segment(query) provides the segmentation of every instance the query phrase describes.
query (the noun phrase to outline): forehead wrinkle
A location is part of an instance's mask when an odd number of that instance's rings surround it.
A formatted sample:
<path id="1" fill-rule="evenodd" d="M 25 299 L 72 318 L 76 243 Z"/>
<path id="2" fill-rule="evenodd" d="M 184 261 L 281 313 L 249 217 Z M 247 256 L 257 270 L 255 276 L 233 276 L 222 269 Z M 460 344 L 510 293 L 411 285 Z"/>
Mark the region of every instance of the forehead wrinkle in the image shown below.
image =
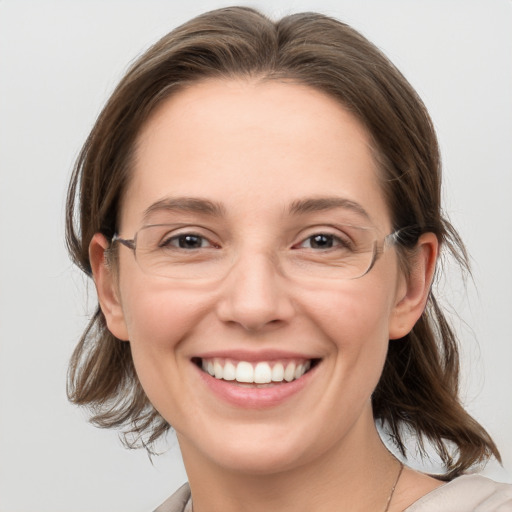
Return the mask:
<path id="1" fill-rule="evenodd" d="M 216 217 L 220 217 L 225 214 L 225 210 L 222 204 L 206 199 L 197 197 L 167 197 L 155 202 L 144 211 L 143 220 L 146 221 L 154 212 L 163 211 L 197 213 Z"/>
<path id="2" fill-rule="evenodd" d="M 343 208 L 355 212 L 371 222 L 370 216 L 366 211 L 359 203 L 345 198 L 335 196 L 329 197 L 307 198 L 294 201 L 290 206 L 289 210 L 290 214 L 297 215 L 334 209 L 339 208 Z"/>

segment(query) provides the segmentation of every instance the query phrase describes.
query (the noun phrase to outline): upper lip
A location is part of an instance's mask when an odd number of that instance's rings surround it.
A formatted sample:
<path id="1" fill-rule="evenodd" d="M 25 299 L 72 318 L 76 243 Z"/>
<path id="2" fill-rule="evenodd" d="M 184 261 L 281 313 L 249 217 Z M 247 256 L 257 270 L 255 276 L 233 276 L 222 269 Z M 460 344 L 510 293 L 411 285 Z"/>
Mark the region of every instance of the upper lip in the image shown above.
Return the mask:
<path id="1" fill-rule="evenodd" d="M 288 351 L 276 349 L 270 349 L 255 351 L 251 351 L 240 349 L 236 350 L 218 350 L 199 353 L 194 356 L 196 358 L 206 359 L 221 358 L 250 362 L 267 361 L 289 359 L 303 359 L 307 360 L 312 359 L 320 359 L 320 356 L 316 355 L 292 351 Z"/>

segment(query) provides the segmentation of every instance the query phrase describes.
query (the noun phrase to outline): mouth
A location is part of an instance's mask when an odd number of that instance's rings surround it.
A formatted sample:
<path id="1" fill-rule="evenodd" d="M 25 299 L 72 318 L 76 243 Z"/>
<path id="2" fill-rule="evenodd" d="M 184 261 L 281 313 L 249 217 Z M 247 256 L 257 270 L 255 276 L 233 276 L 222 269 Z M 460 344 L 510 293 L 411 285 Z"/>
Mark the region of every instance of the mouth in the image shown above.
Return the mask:
<path id="1" fill-rule="evenodd" d="M 247 361 L 216 357 L 212 358 L 202 358 L 196 357 L 191 360 L 203 372 L 218 380 L 224 381 L 243 386 L 262 388 L 278 385 L 285 385 L 297 380 L 313 369 L 320 361 L 320 359 L 303 359 L 299 358 L 249 362 Z"/>

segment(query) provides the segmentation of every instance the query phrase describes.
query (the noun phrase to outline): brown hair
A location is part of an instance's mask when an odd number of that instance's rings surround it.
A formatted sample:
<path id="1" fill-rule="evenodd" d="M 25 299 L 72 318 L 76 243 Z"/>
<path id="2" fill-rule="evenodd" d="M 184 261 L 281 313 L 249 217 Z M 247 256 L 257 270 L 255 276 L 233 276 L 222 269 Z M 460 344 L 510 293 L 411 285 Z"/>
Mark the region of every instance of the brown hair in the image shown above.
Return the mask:
<path id="1" fill-rule="evenodd" d="M 87 249 L 94 233 L 101 232 L 109 239 L 116 231 L 120 200 L 129 178 L 130 162 L 142 124 L 161 102 L 179 88 L 209 78 L 252 77 L 258 79 L 286 79 L 310 86 L 334 97 L 358 118 L 373 138 L 376 158 L 380 165 L 382 185 L 392 216 L 394 227 L 415 226 L 401 241 L 400 249 L 404 262 L 422 232 L 434 232 L 445 249 L 452 253 L 461 266 L 467 268 L 467 256 L 458 235 L 441 213 L 440 195 L 441 177 L 439 149 L 432 123 L 421 100 L 403 76 L 377 48 L 349 26 L 325 16 L 313 13 L 295 14 L 274 22 L 251 8 L 230 7 L 201 15 L 163 37 L 133 64 L 108 101 L 80 153 L 69 187 L 67 205 L 67 243 L 74 262 L 87 274 L 92 275 Z M 425 439 L 433 444 L 446 466 L 445 479 L 453 478 L 493 455 L 500 459 L 497 448 L 488 434 L 463 408 L 458 398 L 459 357 L 455 335 L 431 291 L 425 311 L 410 333 L 400 340 L 391 341 L 382 376 L 373 396 L 374 416 L 386 424 L 400 451 L 405 455 L 404 431 L 415 433 L 421 450 Z M 99 306 L 73 354 L 69 370 L 68 393 L 70 400 L 76 404 L 89 406 L 93 413 L 91 421 L 98 426 L 123 428 L 127 445 L 148 447 L 170 427 L 149 402 L 136 376 L 129 343 L 120 342 L 107 329 L 104 317 Z M 80 215 L 75 218 L 75 205 Z"/>

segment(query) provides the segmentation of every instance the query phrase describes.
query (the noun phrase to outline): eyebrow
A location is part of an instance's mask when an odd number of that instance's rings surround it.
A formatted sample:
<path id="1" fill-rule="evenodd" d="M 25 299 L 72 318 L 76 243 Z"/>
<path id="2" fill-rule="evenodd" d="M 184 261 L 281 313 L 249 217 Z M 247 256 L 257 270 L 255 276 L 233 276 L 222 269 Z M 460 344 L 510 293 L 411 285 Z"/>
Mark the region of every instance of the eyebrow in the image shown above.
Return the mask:
<path id="1" fill-rule="evenodd" d="M 153 213 L 161 211 L 179 212 L 198 213 L 218 217 L 222 216 L 224 213 L 224 208 L 221 204 L 207 199 L 192 197 L 177 197 L 175 198 L 164 198 L 154 203 L 144 211 L 143 218 L 145 222 Z"/>
<path id="2" fill-rule="evenodd" d="M 225 208 L 221 203 L 215 202 L 207 199 L 194 197 L 172 197 L 159 200 L 151 205 L 144 211 L 143 220 L 146 221 L 153 213 L 161 211 L 197 213 L 217 217 L 221 217 L 225 215 Z M 372 220 L 369 215 L 363 207 L 358 203 L 348 199 L 335 196 L 326 196 L 328 197 L 308 198 L 297 200 L 292 202 L 289 208 L 290 215 L 298 215 L 330 210 L 340 208 L 346 209 L 352 211 L 368 220 Z"/>
<path id="3" fill-rule="evenodd" d="M 303 214 L 324 211 L 339 208 L 350 210 L 362 216 L 368 220 L 371 220 L 370 216 L 362 206 L 358 203 L 348 199 L 335 196 L 327 196 L 329 197 L 309 198 L 294 201 L 291 205 L 289 210 L 291 214 Z"/>

